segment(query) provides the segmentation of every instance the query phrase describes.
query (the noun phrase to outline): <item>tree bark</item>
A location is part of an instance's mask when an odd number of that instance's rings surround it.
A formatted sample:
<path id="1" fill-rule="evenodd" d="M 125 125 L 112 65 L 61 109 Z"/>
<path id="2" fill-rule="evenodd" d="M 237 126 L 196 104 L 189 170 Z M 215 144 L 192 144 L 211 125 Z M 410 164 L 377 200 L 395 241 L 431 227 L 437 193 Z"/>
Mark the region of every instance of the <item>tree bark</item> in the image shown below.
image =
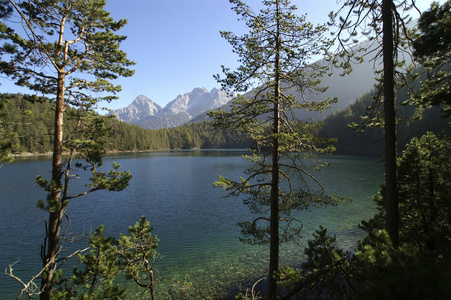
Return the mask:
<path id="1" fill-rule="evenodd" d="M 384 112 L 385 120 L 384 124 L 385 138 L 384 152 L 385 156 L 385 166 L 386 192 L 385 196 L 386 222 L 386 229 L 389 234 L 395 248 L 399 242 L 399 217 L 398 198 L 397 175 L 397 167 L 396 163 L 397 155 L 396 124 L 395 98 L 394 85 L 394 58 L 393 29 L 392 0 L 383 0 L 382 10 L 383 18 L 383 54 L 384 76 L 383 82 L 384 92 Z"/>
<path id="2" fill-rule="evenodd" d="M 49 202 L 51 206 L 58 206 L 56 210 L 50 208 L 49 215 L 48 231 L 46 251 L 43 258 L 43 266 L 48 265 L 47 269 L 43 274 L 41 281 L 41 289 L 40 300 L 50 300 L 54 285 L 54 275 L 56 270 L 58 254 L 60 249 L 59 241 L 60 237 L 61 223 L 64 211 L 61 201 L 62 179 L 62 162 L 63 132 L 64 98 L 65 90 L 65 73 L 59 72 L 58 76 L 57 91 L 57 95 L 55 107 L 54 140 L 53 147 L 52 170 L 52 189 L 49 196 Z"/>
<path id="3" fill-rule="evenodd" d="M 279 172 L 280 166 L 279 157 L 280 159 L 279 149 L 280 117 L 280 56 L 279 54 L 281 45 L 280 42 L 279 17 L 277 16 L 276 48 L 275 63 L 275 74 L 273 122 L 273 145 L 271 189 L 271 196 L 270 231 L 270 259 L 268 287 L 268 295 L 269 299 L 277 299 L 277 282 L 275 276 L 276 273 L 279 269 L 279 189 Z M 277 14 L 279 13 L 277 4 Z"/>

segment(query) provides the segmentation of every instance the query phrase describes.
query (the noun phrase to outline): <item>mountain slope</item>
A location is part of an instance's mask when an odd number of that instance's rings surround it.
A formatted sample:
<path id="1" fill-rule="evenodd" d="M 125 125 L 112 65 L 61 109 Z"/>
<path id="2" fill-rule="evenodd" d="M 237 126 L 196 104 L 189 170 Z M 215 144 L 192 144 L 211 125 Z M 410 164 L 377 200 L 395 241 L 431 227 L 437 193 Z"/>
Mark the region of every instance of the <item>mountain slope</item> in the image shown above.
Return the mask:
<path id="1" fill-rule="evenodd" d="M 305 97 L 312 101 L 320 101 L 329 98 L 337 98 L 337 103 L 332 104 L 331 108 L 321 113 L 302 110 L 296 112 L 298 119 L 311 119 L 320 120 L 338 110 L 344 110 L 351 104 L 355 102 L 358 97 L 367 93 L 373 89 L 376 82 L 375 77 L 374 70 L 380 68 L 380 62 L 371 60 L 367 56 L 362 63 L 352 65 L 353 69 L 351 73 L 344 76 L 339 75 L 344 71 L 341 69 L 331 67 L 332 63 L 324 59 L 317 61 L 318 64 L 330 67 L 331 76 L 325 75 L 321 80 L 321 86 L 329 88 L 324 93 L 318 94 L 310 94 L 306 91 Z M 372 45 L 367 42 L 355 47 L 357 48 L 368 48 L 370 52 L 377 46 L 373 43 Z M 208 116 L 204 112 L 189 122 L 194 122 L 207 120 Z M 302 94 L 298 91 L 292 91 L 287 93 L 296 97 L 296 99 L 302 99 Z M 250 99 L 254 94 L 250 91 L 243 95 Z M 222 108 L 227 110 L 227 105 Z"/>
<path id="2" fill-rule="evenodd" d="M 337 138 L 335 145 L 338 154 L 367 155 L 381 155 L 383 152 L 383 129 L 379 127 L 375 128 L 367 128 L 363 133 L 358 133 L 347 125 L 354 123 L 360 124 L 362 122 L 360 117 L 365 116 L 366 107 L 371 106 L 374 91 L 358 98 L 357 101 L 349 106 L 344 110 L 335 112 L 324 119 L 325 125 L 319 132 L 320 137 Z M 397 91 L 397 115 L 401 119 L 397 125 L 397 135 L 399 154 L 403 150 L 405 145 L 414 137 L 419 137 L 430 131 L 435 132 L 437 134 L 444 132 L 451 135 L 451 129 L 449 125 L 449 118 L 445 117 L 440 106 L 434 106 L 424 111 L 420 120 L 412 121 L 411 117 L 415 115 L 416 111 L 415 107 L 411 105 L 400 105 L 408 99 L 407 89 L 403 88 Z"/>

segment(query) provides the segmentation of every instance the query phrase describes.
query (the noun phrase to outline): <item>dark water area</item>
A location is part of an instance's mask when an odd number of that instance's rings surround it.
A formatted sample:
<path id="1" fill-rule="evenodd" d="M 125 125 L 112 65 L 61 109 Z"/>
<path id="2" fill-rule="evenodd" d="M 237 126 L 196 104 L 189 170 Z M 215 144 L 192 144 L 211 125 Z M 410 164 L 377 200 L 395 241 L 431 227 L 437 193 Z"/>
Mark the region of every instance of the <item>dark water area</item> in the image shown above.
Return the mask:
<path id="1" fill-rule="evenodd" d="M 163 257 L 156 266 L 163 281 L 156 283 L 162 300 L 183 296 L 192 300 L 195 295 L 201 299 L 211 295 L 216 298 L 238 288 L 240 284 L 266 276 L 268 261 L 268 247 L 245 245 L 239 241 L 240 231 L 237 222 L 251 220 L 253 216 L 238 198 L 223 198 L 227 192 L 212 186 L 218 174 L 233 179 L 238 179 L 247 163 L 240 155 L 245 152 L 233 150 L 187 150 L 146 153 L 133 153 L 110 155 L 103 160 L 105 169 L 111 168 L 113 161 L 119 162 L 122 170 L 130 170 L 134 177 L 126 191 L 118 192 L 99 191 L 71 201 L 67 210 L 71 223 L 69 230 L 77 235 L 87 235 L 103 223 L 106 235 L 119 236 L 144 215 L 154 228 L 153 232 L 160 239 L 158 251 Z M 18 158 L 16 162 L 0 167 L 0 226 L 1 230 L 0 247 L 0 293 L 2 299 L 15 299 L 21 288 L 19 284 L 5 275 L 3 270 L 15 261 L 14 274 L 26 280 L 38 272 L 41 266 L 40 249 L 45 234 L 44 223 L 47 214 L 36 207 L 37 200 L 45 200 L 45 193 L 36 187 L 35 179 L 38 174 L 47 179 L 50 175 L 50 160 L 43 158 Z M 370 218 L 376 212 L 372 199 L 383 179 L 383 165 L 378 163 L 378 157 L 341 156 L 333 155 L 321 158 L 332 166 L 315 174 L 331 192 L 355 199 L 350 204 L 314 209 L 310 212 L 300 212 L 297 216 L 303 223 L 303 239 L 297 244 L 288 243 L 281 246 L 281 264 L 296 265 L 302 258 L 302 251 L 312 233 L 322 224 L 331 234 L 336 234 L 338 243 L 347 248 L 353 246 L 362 233 L 357 226 L 361 220 Z M 77 243 L 65 246 L 63 254 L 69 254 L 73 250 L 86 246 L 87 238 Z M 83 190 L 84 179 L 73 181 L 73 194 Z M 84 178 L 90 174 L 80 174 Z"/>

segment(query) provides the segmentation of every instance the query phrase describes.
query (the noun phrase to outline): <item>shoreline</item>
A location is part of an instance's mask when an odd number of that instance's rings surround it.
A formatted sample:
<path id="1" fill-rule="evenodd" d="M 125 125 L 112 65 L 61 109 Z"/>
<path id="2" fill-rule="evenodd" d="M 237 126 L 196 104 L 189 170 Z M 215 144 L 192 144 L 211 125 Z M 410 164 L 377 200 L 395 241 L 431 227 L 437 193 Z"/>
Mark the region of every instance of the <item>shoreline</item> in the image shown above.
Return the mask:
<path id="1" fill-rule="evenodd" d="M 53 154 L 53 152 L 38 153 L 34 152 L 21 152 L 19 153 L 15 153 L 10 155 L 13 157 L 34 157 L 32 156 L 39 157 L 41 156 L 46 157 L 51 157 Z M 105 155 L 108 155 L 118 153 L 133 153 L 150 152 L 163 151 L 167 151 L 171 149 L 159 149 L 157 150 L 111 150 L 106 152 Z M 64 155 L 68 155 L 68 151 L 62 154 Z"/>
<path id="2" fill-rule="evenodd" d="M 47 156 L 51 157 L 53 154 L 53 152 L 38 153 L 30 152 L 22 152 L 18 153 L 14 153 L 10 155 L 13 157 L 25 157 L 42 156 Z"/>
<path id="3" fill-rule="evenodd" d="M 157 149 L 149 150 L 151 149 L 143 150 L 109 150 L 104 153 L 105 156 L 114 154 L 127 153 L 148 153 L 162 151 L 186 150 L 217 150 L 219 149 L 215 149 L 205 148 L 206 149 L 198 148 L 190 148 L 188 149 L 182 148 L 178 149 Z M 14 157 L 51 157 L 53 156 L 53 152 L 38 153 L 36 152 L 20 152 L 18 153 L 13 153 L 9 156 Z M 68 152 L 64 152 L 62 156 L 68 155 Z"/>
<path id="4" fill-rule="evenodd" d="M 236 150 L 240 151 L 248 149 L 234 148 L 182 148 L 179 148 L 175 149 L 155 149 L 149 150 L 151 149 L 141 150 L 109 150 L 104 153 L 105 156 L 113 154 L 128 153 L 147 153 L 163 151 L 167 151 L 188 150 Z M 10 155 L 13 157 L 52 157 L 53 153 L 53 152 L 38 153 L 36 152 L 20 152 L 18 153 L 14 153 Z M 68 155 L 68 152 L 64 152 L 63 155 Z"/>

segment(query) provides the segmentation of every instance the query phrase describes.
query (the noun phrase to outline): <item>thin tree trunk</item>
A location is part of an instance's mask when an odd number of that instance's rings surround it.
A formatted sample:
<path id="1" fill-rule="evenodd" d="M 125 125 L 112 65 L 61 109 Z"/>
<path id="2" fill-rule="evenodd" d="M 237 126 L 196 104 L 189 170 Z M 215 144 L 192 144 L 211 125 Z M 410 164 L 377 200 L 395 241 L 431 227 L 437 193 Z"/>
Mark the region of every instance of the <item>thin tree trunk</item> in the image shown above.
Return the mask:
<path id="1" fill-rule="evenodd" d="M 151 300 L 155 300 L 155 296 L 154 283 L 154 279 L 153 270 L 152 270 L 148 273 L 150 273 L 150 288 L 151 296 Z"/>
<path id="2" fill-rule="evenodd" d="M 53 188 L 51 192 L 49 201 L 51 206 L 60 206 L 55 210 L 50 209 L 49 216 L 48 231 L 46 253 L 44 253 L 43 262 L 44 266 L 48 263 L 48 268 L 43 274 L 41 281 L 41 289 L 40 300 L 50 300 L 54 285 L 54 275 L 57 266 L 56 262 L 60 248 L 59 242 L 60 238 L 61 221 L 62 221 L 64 209 L 61 206 L 62 174 L 62 163 L 63 127 L 64 104 L 65 82 L 65 75 L 61 72 L 58 76 L 57 96 L 55 108 L 54 139 L 53 148 L 52 171 L 52 184 Z"/>
<path id="3" fill-rule="evenodd" d="M 383 0 L 383 5 L 382 9 L 383 17 L 383 51 L 384 79 L 383 83 L 384 89 L 384 111 L 385 121 L 384 125 L 385 135 L 385 144 L 384 148 L 385 158 L 385 165 L 386 193 L 385 197 L 386 217 L 386 229 L 395 247 L 399 244 L 399 217 L 398 198 L 397 175 L 397 168 L 396 161 L 397 157 L 396 124 L 395 98 L 394 85 L 394 54 L 393 35 L 392 0 Z"/>
<path id="4" fill-rule="evenodd" d="M 279 160 L 279 140 L 280 126 L 279 122 L 280 114 L 280 69 L 279 62 L 280 58 L 279 53 L 280 49 L 279 24 L 277 24 L 276 43 L 275 70 L 275 77 L 273 123 L 273 145 L 272 168 L 271 192 L 270 236 L 270 259 L 268 287 L 268 295 L 269 299 L 277 299 L 277 282 L 275 276 L 276 273 L 279 269 L 279 171 L 280 167 Z M 278 14 L 278 5 L 276 14 Z"/>
<path id="5" fill-rule="evenodd" d="M 277 284 L 274 276 L 279 268 L 279 194 L 278 196 L 279 182 L 279 142 L 277 136 L 273 140 L 272 170 L 271 191 L 271 195 L 270 234 L 270 255 L 269 278 L 268 294 L 270 299 L 276 299 L 277 295 Z M 279 132 L 279 119 L 278 99 L 277 97 L 278 91 L 276 91 L 275 96 L 276 98 L 274 106 L 275 106 L 274 111 L 274 133 L 276 136 Z"/>

